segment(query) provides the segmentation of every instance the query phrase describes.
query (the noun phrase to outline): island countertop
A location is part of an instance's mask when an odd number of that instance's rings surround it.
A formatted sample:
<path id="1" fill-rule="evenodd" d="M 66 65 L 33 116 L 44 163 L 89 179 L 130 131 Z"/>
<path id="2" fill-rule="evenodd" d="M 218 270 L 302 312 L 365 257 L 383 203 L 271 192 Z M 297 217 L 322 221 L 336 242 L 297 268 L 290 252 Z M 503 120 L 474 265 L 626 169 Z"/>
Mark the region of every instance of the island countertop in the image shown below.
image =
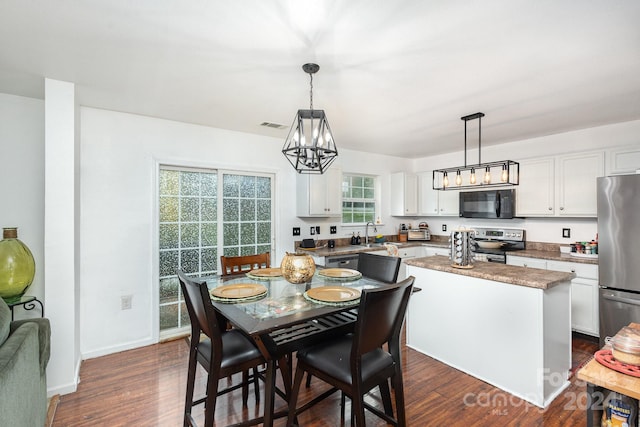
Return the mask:
<path id="1" fill-rule="evenodd" d="M 497 263 L 483 262 L 478 261 L 473 264 L 473 268 L 457 268 L 452 266 L 449 257 L 435 256 L 408 259 L 404 262 L 409 266 L 412 266 L 441 271 L 466 276 L 523 286 L 541 289 L 547 289 L 557 284 L 564 283 L 575 277 L 575 273 L 562 272 L 515 266 Z"/>

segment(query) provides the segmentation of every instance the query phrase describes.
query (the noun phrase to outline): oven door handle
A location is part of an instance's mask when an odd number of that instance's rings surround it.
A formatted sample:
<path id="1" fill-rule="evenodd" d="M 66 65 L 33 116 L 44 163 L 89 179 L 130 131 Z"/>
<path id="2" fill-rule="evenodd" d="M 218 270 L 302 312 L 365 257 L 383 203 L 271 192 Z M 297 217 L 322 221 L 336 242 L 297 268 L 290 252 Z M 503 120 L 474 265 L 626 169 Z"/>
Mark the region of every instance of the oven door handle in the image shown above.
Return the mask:
<path id="1" fill-rule="evenodd" d="M 639 300 L 628 298 L 617 297 L 611 294 L 602 294 L 602 298 L 605 299 L 616 302 L 628 303 L 629 304 L 636 305 L 640 306 L 640 300 Z"/>

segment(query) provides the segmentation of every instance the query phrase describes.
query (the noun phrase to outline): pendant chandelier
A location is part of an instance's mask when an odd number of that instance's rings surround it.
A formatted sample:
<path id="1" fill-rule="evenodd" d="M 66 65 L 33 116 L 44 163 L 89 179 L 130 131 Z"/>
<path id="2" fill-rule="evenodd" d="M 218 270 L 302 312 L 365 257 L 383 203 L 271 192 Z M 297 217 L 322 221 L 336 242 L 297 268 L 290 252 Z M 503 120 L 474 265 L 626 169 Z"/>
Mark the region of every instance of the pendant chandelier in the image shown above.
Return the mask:
<path id="1" fill-rule="evenodd" d="M 282 150 L 282 152 L 298 173 L 315 174 L 322 174 L 336 158 L 338 153 L 324 110 L 313 110 L 313 76 L 319 69 L 318 64 L 308 63 L 302 66 L 303 72 L 310 74 L 310 109 L 298 110 Z"/>
<path id="2" fill-rule="evenodd" d="M 433 190 L 453 190 L 467 188 L 499 187 L 514 186 L 519 184 L 519 163 L 509 160 L 484 163 L 481 162 L 481 118 L 486 115 L 483 113 L 480 112 L 460 118 L 465 122 L 464 155 L 464 166 L 435 170 L 433 172 Z M 478 119 L 478 164 L 467 165 L 467 121 Z"/>

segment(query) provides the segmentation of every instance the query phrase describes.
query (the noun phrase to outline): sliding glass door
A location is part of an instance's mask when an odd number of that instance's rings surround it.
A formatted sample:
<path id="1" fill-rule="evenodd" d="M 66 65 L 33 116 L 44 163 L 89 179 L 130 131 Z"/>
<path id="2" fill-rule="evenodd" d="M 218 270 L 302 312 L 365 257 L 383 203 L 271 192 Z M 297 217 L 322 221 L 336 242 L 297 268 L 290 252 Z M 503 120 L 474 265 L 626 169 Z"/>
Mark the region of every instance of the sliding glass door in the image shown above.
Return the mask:
<path id="1" fill-rule="evenodd" d="M 172 335 L 181 331 L 189 325 L 189 319 L 175 271 L 180 268 L 188 274 L 197 276 L 218 274 L 220 255 L 236 256 L 272 251 L 273 221 L 273 175 L 248 172 L 196 169 L 160 166 L 158 204 L 159 268 L 160 337 Z"/>

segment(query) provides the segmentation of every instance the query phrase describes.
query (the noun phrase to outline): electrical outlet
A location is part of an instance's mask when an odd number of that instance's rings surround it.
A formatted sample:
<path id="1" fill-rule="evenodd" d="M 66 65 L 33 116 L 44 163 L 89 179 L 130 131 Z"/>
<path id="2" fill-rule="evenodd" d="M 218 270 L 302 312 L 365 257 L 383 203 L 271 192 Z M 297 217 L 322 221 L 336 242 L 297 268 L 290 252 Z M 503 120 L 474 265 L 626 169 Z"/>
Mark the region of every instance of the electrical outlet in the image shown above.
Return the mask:
<path id="1" fill-rule="evenodd" d="M 311 226 L 310 229 L 310 235 L 315 235 L 316 233 L 316 228 L 313 226 Z"/>
<path id="2" fill-rule="evenodd" d="M 442 226 L 442 231 L 445 232 L 447 231 L 447 226 L 448 225 L 444 224 Z"/>
<path id="3" fill-rule="evenodd" d="M 330 226 L 330 234 L 336 234 L 337 232 L 337 227 L 335 226 Z"/>
<path id="4" fill-rule="evenodd" d="M 570 228 L 563 228 L 562 231 L 562 237 L 565 238 L 570 238 Z"/>
<path id="5" fill-rule="evenodd" d="M 293 236 L 300 236 L 300 227 L 293 227 Z"/>
<path id="6" fill-rule="evenodd" d="M 316 226 L 316 234 L 320 234 L 321 233 L 320 228 L 320 226 Z"/>
<path id="7" fill-rule="evenodd" d="M 121 310 L 128 310 L 132 308 L 132 295 L 125 295 L 121 296 Z"/>

